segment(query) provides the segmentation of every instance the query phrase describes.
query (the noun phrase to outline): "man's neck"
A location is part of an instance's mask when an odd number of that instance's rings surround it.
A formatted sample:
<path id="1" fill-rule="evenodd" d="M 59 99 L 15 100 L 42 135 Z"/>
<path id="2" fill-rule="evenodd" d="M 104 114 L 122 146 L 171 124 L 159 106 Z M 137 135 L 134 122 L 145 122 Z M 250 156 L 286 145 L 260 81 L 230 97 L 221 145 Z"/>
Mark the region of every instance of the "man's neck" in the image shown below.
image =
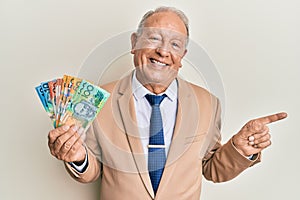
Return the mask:
<path id="1" fill-rule="evenodd" d="M 161 93 L 165 92 L 169 85 L 166 87 L 165 85 L 155 84 L 143 84 L 143 86 L 149 90 L 151 92 L 157 95 L 157 94 L 161 94 Z"/>
<path id="2" fill-rule="evenodd" d="M 151 92 L 155 94 L 160 94 L 166 91 L 168 87 L 169 87 L 173 80 L 167 83 L 158 83 L 150 82 L 152 83 L 146 82 L 142 79 L 144 78 L 139 77 L 136 73 L 136 77 L 139 82 L 147 89 Z"/>

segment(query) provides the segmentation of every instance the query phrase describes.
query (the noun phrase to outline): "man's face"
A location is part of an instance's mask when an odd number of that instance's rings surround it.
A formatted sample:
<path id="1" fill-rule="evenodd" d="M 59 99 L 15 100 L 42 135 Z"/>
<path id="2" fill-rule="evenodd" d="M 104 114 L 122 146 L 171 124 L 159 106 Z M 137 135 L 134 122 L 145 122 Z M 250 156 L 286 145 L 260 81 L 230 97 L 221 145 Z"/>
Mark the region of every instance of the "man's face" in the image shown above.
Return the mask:
<path id="1" fill-rule="evenodd" d="M 132 52 L 134 55 L 134 62 L 136 69 L 137 78 L 143 85 L 149 89 L 154 86 L 158 86 L 162 88 L 162 91 L 167 88 L 177 75 L 180 67 L 182 66 L 181 61 L 186 52 L 187 32 L 186 28 L 183 22 L 175 13 L 169 12 L 161 12 L 159 13 L 155 13 L 146 20 L 141 35 L 132 34 Z"/>

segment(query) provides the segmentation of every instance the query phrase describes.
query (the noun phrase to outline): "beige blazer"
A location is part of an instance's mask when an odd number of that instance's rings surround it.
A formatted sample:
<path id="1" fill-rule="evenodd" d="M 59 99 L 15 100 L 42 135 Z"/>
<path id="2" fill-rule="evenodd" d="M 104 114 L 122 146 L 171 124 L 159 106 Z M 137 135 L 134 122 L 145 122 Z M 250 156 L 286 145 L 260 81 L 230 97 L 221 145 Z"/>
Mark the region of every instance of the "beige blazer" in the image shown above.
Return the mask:
<path id="1" fill-rule="evenodd" d="M 80 182 L 90 182 L 95 180 L 101 175 L 101 187 L 100 192 L 101 200 L 149 200 L 153 199 L 160 200 L 199 200 L 201 191 L 202 174 L 206 179 L 216 182 L 221 182 L 230 180 L 246 169 L 259 161 L 260 155 L 252 162 L 237 152 L 230 139 L 226 144 L 221 145 L 220 124 L 220 105 L 218 99 L 202 88 L 177 78 L 178 86 L 178 108 L 175 128 L 165 167 L 157 193 L 155 197 L 152 187 L 149 175 L 147 171 L 146 156 L 143 151 L 138 129 L 131 86 L 132 74 L 120 80 L 103 86 L 101 86 L 112 94 L 87 133 L 86 144 L 88 147 L 88 167 L 84 173 L 79 173 L 67 164 L 66 167 L 71 176 Z"/>

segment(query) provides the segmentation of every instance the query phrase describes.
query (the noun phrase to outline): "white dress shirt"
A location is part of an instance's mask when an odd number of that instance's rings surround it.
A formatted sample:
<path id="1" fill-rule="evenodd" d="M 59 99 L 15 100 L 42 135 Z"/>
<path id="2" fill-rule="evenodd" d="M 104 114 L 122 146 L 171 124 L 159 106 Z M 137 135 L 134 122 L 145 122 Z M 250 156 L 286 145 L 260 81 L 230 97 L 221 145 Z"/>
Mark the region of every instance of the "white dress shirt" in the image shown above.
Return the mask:
<path id="1" fill-rule="evenodd" d="M 149 138 L 150 132 L 149 134 L 151 112 L 152 110 L 151 106 L 145 96 L 147 94 L 153 94 L 147 89 L 138 81 L 136 77 L 136 73 L 134 72 L 132 80 L 132 88 L 134 99 L 136 115 L 137 122 L 139 129 L 140 137 L 142 144 L 144 152 L 147 159 L 148 150 Z M 172 138 L 176 119 L 177 109 L 177 93 L 178 89 L 177 82 L 174 78 L 174 80 L 167 89 L 166 91 L 159 95 L 167 94 L 167 97 L 161 102 L 160 107 L 163 123 L 164 138 L 166 155 L 167 157 Z"/>

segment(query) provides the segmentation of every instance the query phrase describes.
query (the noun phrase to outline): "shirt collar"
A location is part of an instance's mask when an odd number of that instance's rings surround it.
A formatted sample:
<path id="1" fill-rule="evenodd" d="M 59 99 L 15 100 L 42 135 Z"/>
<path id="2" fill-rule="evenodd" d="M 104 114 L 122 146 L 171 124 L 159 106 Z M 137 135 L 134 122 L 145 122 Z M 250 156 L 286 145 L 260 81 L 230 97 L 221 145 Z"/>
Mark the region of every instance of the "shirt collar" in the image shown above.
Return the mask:
<path id="1" fill-rule="evenodd" d="M 132 81 L 132 89 L 134 97 L 138 100 L 142 99 L 146 94 L 154 94 L 151 92 L 140 83 L 136 77 L 136 73 L 135 69 L 133 74 Z M 177 79 L 174 79 L 165 92 L 164 92 L 158 95 L 166 94 L 168 98 L 172 101 L 176 101 L 177 99 L 177 89 L 178 91 Z"/>

